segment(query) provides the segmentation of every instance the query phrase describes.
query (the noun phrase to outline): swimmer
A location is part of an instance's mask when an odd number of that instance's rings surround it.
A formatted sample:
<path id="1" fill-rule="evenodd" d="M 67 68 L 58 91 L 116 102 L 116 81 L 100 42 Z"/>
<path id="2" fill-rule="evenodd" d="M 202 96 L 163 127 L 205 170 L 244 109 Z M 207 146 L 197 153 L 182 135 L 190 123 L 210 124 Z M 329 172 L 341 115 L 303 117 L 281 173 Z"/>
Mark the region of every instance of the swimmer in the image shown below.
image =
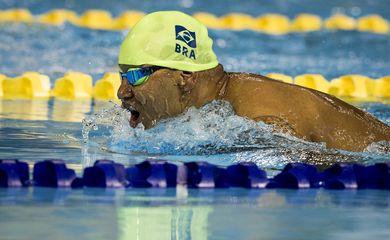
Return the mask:
<path id="1" fill-rule="evenodd" d="M 212 40 L 209 38 L 207 28 L 195 19 L 183 13 L 174 11 L 163 11 L 149 14 L 140 20 L 127 35 L 120 48 L 118 64 L 120 68 L 121 84 L 117 94 L 122 103 L 122 107 L 131 112 L 130 125 L 135 128 L 140 122 L 148 129 L 153 127 L 161 120 L 177 116 L 191 107 L 199 108 L 214 100 L 221 100 L 228 101 L 233 107 L 237 115 L 258 121 L 273 125 L 276 131 L 284 132 L 308 141 L 325 143 L 328 148 L 334 148 L 352 151 L 362 151 L 373 142 L 384 141 L 390 141 L 390 127 L 376 119 L 369 114 L 331 95 L 307 88 L 282 82 L 260 75 L 248 73 L 235 73 L 225 72 L 223 66 L 219 64 L 212 48 Z"/>

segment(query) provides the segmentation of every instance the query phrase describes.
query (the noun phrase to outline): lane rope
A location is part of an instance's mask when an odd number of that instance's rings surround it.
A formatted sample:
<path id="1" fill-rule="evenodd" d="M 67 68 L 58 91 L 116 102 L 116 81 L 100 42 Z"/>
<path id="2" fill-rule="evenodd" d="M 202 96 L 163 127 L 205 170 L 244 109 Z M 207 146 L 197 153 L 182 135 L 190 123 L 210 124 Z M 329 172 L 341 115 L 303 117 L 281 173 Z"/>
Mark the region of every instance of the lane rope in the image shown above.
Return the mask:
<path id="1" fill-rule="evenodd" d="M 67 100 L 89 99 L 102 100 L 117 100 L 117 91 L 120 85 L 120 78 L 118 73 L 114 72 L 107 72 L 101 79 L 97 79 L 94 86 L 92 76 L 79 72 L 71 72 L 65 73 L 63 77 L 56 79 L 52 88 L 50 79 L 47 75 L 36 72 L 26 72 L 14 78 L 0 74 L 0 99 L 47 99 L 51 97 Z M 274 79 L 282 81 L 286 83 L 293 84 L 313 89 L 341 97 L 349 97 L 368 100 L 371 98 L 390 98 L 390 75 L 385 76 L 375 79 L 362 75 L 351 74 L 342 76 L 329 80 L 320 74 L 303 74 L 294 77 L 279 73 L 269 73 L 267 76 Z"/>
<path id="2" fill-rule="evenodd" d="M 298 14 L 293 20 L 283 14 L 269 13 L 257 17 L 241 13 L 230 13 L 220 17 L 213 15 L 215 14 L 204 12 L 193 13 L 193 16 L 208 27 L 216 29 L 243 30 L 252 30 L 274 35 L 287 34 L 293 32 L 305 32 L 318 31 L 323 29 L 332 30 L 352 30 L 382 34 L 389 34 L 390 30 L 390 26 L 389 21 L 377 14 L 366 15 L 356 19 L 352 17 L 340 14 L 335 14 L 324 20 L 318 15 L 307 13 Z M 43 14 L 34 16 L 28 9 L 20 9 L 11 9 L 0 11 L 0 22 L 12 22 L 41 23 L 51 25 L 62 25 L 66 22 L 85 28 L 105 30 L 125 30 L 134 26 L 136 22 L 144 16 L 145 12 L 135 11 L 124 11 L 118 16 L 114 18 L 109 11 L 93 9 L 85 11 L 80 17 L 76 12 L 65 9 L 55 9 Z"/>
<path id="3" fill-rule="evenodd" d="M 28 163 L 16 160 L 0 160 L 0 188 L 14 188 L 31 186 L 61 188 L 86 188 L 90 187 L 107 188 L 174 188 L 179 185 L 189 188 L 226 188 L 233 187 L 262 189 L 267 188 L 305 189 L 312 188 L 337 189 L 381 189 L 390 190 L 390 163 L 379 163 L 367 166 L 356 164 L 335 164 L 320 173 L 314 165 L 302 163 L 288 163 L 282 171 L 272 178 L 267 178 L 267 172 L 250 162 L 234 164 L 226 167 L 222 167 L 205 162 L 188 162 L 176 164 L 161 160 L 146 160 L 140 163 L 126 167 L 122 164 L 109 160 L 97 160 L 93 166 L 85 168 L 81 177 L 76 176 L 75 170 L 69 168 L 63 160 L 47 160 L 36 162 L 33 168 L 33 176 L 30 180 Z"/>

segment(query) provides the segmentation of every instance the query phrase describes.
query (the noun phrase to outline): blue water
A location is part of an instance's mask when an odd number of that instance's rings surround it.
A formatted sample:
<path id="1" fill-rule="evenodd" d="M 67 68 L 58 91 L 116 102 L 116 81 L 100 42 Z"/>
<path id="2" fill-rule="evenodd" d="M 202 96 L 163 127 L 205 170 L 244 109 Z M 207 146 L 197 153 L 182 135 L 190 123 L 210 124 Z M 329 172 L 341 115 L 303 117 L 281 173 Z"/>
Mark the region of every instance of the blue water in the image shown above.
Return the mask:
<path id="1" fill-rule="evenodd" d="M 253 191 L 241 189 L 223 190 L 192 190 L 188 192 L 188 197 L 184 199 L 179 198 L 175 190 L 148 190 L 148 189 L 125 191 L 118 190 L 114 191 L 91 189 L 72 191 L 37 188 L 29 190 L 8 190 L 0 189 L 0 211 L 2 215 L 0 229 L 1 239 L 369 239 L 387 239 L 390 233 L 388 228 L 389 200 L 390 195 L 388 191 L 362 191 L 275 190 Z"/>
<path id="2" fill-rule="evenodd" d="M 44 188 L 0 189 L 0 239 L 308 239 L 389 239 L 389 191 L 364 190 L 354 191 L 297 190 L 255 190 L 233 189 L 226 190 L 146 189 L 106 190 L 102 189 L 62 190 Z M 390 155 L 375 144 L 364 152 L 355 153 L 326 148 L 320 144 L 307 143 L 291 137 L 273 135 L 266 125 L 237 117 L 225 103 L 215 102 L 200 109 L 191 109 L 182 116 L 162 123 L 148 131 L 129 129 L 125 113 L 113 103 L 86 101 L 69 102 L 52 99 L 48 101 L 12 101 L 0 100 L 0 158 L 16 158 L 32 162 L 43 159 L 60 158 L 79 167 L 90 165 L 96 159 L 111 159 L 129 165 L 149 157 L 181 161 L 204 160 L 221 166 L 243 161 L 253 161 L 273 175 L 288 162 L 303 161 L 323 166 L 338 162 L 358 162 L 364 164 L 379 162 L 390 162 Z M 390 36 L 352 31 L 322 31 L 274 36 L 252 31 L 209 30 L 214 42 L 214 50 L 226 70 L 260 73 L 279 72 L 293 76 L 304 73 L 319 73 L 330 79 L 345 74 L 362 74 L 375 78 L 390 74 Z M 95 81 L 108 71 L 117 71 L 116 60 L 120 43 L 127 31 L 101 31 L 78 28 L 69 24 L 59 27 L 31 24 L 2 23 L 0 27 L 0 73 L 15 76 L 27 71 L 38 71 L 50 76 L 52 84 L 67 71 L 81 71 L 92 75 Z M 293 17 L 299 13 L 307 12 L 317 14 L 325 18 L 339 11 L 354 17 L 377 13 L 388 19 L 390 15 L 390 1 L 349 1 L 334 0 L 323 2 L 304 0 L 280 1 L 186 0 L 178 1 L 119 1 L 51 1 L 45 0 L 25 1 L 4 0 L 0 4 L 0 9 L 27 7 L 36 15 L 55 8 L 68 8 L 80 13 L 87 9 L 95 8 L 108 10 L 115 16 L 124 10 L 139 10 L 147 12 L 158 10 L 178 9 L 190 13 L 205 11 L 219 16 L 232 12 L 241 12 L 255 16 L 270 12 L 283 14 Z M 386 124 L 390 124 L 390 99 L 378 99 L 374 102 L 360 102 L 355 99 L 347 99 L 350 103 L 369 112 Z"/>
<path id="3" fill-rule="evenodd" d="M 144 1 L 130 0 L 117 1 L 114 5 L 113 2 L 105 0 L 101 1 L 87 0 L 80 2 L 75 0 L 59 1 L 37 0 L 25 0 L 21 1 L 9 0 L 3 0 L 0 4 L 0 9 L 17 8 L 29 8 L 32 13 L 39 14 L 46 12 L 54 8 L 64 8 L 73 10 L 81 14 L 86 10 L 92 9 L 98 9 L 109 10 L 114 16 L 118 15 L 124 10 L 137 10 L 146 12 L 150 12 L 162 10 L 178 10 L 190 13 L 199 12 L 210 12 L 218 16 L 234 12 L 246 13 L 255 16 L 261 15 L 267 13 L 275 13 L 284 14 L 290 17 L 295 17 L 295 15 L 302 13 L 311 13 L 326 17 L 332 14 L 341 12 L 356 17 L 363 15 L 376 13 L 385 17 L 390 15 L 389 2 L 386 0 L 382 1 L 368 0 L 329 0 L 325 2 L 320 2 L 308 0 L 292 0 L 286 1 L 282 0 L 268 1 L 249 0 L 243 1 L 238 4 L 236 0 L 224 0 L 210 1 L 202 0 L 198 1 L 190 0 L 162 0 L 157 4 L 151 0 Z"/>
<path id="4" fill-rule="evenodd" d="M 375 78 L 390 74 L 389 66 L 390 58 L 388 52 L 382 50 L 390 48 L 390 40 L 389 35 L 377 34 L 352 31 L 340 31 L 334 32 L 325 30 L 309 33 L 294 33 L 284 36 L 276 36 L 250 31 L 232 31 L 210 30 L 210 35 L 214 40 L 214 48 L 219 60 L 224 66 L 227 71 L 241 71 L 265 74 L 272 72 L 278 72 L 293 76 L 306 73 L 316 73 L 323 74 L 328 80 L 346 74 L 360 74 Z M 14 24 L 0 24 L 0 55 L 3 56 L 0 72 L 10 76 L 15 76 L 27 71 L 39 71 L 48 75 L 54 80 L 70 70 L 84 72 L 92 75 L 96 80 L 102 77 L 104 72 L 117 70 L 116 62 L 120 44 L 128 31 L 119 32 L 82 29 L 68 24 L 62 27 L 53 27 L 36 24 L 32 25 Z"/>

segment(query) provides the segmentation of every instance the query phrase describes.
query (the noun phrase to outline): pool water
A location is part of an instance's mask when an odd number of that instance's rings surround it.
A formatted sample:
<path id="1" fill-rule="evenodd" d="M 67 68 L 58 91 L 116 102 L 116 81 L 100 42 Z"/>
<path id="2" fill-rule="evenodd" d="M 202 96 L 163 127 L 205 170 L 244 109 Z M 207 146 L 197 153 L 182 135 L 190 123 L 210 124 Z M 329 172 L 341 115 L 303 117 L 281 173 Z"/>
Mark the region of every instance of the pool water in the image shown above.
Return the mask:
<path id="1" fill-rule="evenodd" d="M 303 190 L 246 190 L 242 189 L 220 190 L 189 190 L 188 197 L 182 198 L 174 189 L 164 190 L 137 189 L 129 190 L 104 190 L 100 189 L 66 190 L 43 188 L 8 190 L 0 189 L 0 210 L 2 215 L 0 229 L 1 239 L 348 239 L 387 238 L 390 233 L 388 228 L 389 200 L 390 194 L 386 191 L 363 190 L 355 191 Z"/>
<path id="2" fill-rule="evenodd" d="M 350 190 L 340 191 L 318 190 L 256 190 L 234 189 L 225 190 L 149 189 L 87 189 L 79 190 L 40 188 L 0 189 L 0 239 L 242 239 L 347 239 L 388 238 L 390 192 L 373 190 Z M 145 131 L 140 127 L 132 130 L 127 123 L 128 114 L 115 103 L 94 101 L 65 101 L 51 99 L 46 101 L 0 100 L 0 159 L 13 158 L 33 162 L 44 159 L 63 159 L 79 171 L 99 159 L 111 159 L 127 165 L 139 162 L 147 158 L 166 159 L 172 161 L 206 161 L 223 166 L 242 161 L 253 161 L 272 176 L 290 162 L 308 162 L 320 166 L 328 166 L 336 162 L 358 162 L 364 164 L 390 161 L 390 153 L 384 150 L 390 143 L 374 144 L 364 151 L 357 153 L 326 148 L 321 144 L 308 143 L 290 136 L 273 134 L 268 126 L 235 116 L 230 105 L 224 102 L 213 102 L 200 109 L 192 109 L 177 118 L 162 122 L 156 128 Z M 390 74 L 390 40 L 389 35 L 350 31 L 321 31 L 274 36 L 252 31 L 211 30 L 210 35 L 214 40 L 214 50 L 227 71 L 252 72 L 262 74 L 278 72 L 293 76 L 305 73 L 319 73 L 330 79 L 346 74 L 360 74 L 375 78 Z M 36 24 L 4 23 L 0 25 L 0 73 L 13 77 L 28 71 L 37 71 L 50 76 L 52 84 L 67 71 L 80 71 L 92 75 L 95 81 L 109 71 L 117 71 L 116 61 L 120 44 L 127 32 L 83 29 L 69 24 L 59 27 Z M 310 12 L 325 18 L 336 12 L 343 12 L 354 17 L 375 13 L 388 17 L 390 13 L 390 4 L 386 1 L 348 1 L 334 0 L 319 3 L 307 0 L 277 1 L 210 1 L 203 0 L 161 1 L 157 4 L 149 1 L 125 1 L 113 4 L 106 0 L 97 2 L 87 1 L 9 1 L 0 2 L 0 9 L 25 7 L 35 14 L 40 14 L 55 8 L 66 7 L 79 13 L 92 8 L 101 8 L 118 15 L 121 11 L 130 9 L 148 12 L 158 10 L 176 9 L 191 13 L 203 11 L 221 15 L 233 12 L 241 12 L 255 16 L 272 12 L 294 17 L 297 13 Z M 346 99 L 349 103 L 367 111 L 385 123 L 390 124 L 390 99 Z"/>

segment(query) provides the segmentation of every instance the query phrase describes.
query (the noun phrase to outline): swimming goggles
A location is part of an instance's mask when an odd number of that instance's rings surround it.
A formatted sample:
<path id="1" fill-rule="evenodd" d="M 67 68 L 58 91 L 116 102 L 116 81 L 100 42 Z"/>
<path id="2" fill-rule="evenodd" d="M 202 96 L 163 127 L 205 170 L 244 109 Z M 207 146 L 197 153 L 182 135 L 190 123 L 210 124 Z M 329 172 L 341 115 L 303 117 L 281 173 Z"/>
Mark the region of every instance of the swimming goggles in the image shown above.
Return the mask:
<path id="1" fill-rule="evenodd" d="M 153 67 L 148 67 L 146 68 L 132 68 L 128 70 L 128 71 L 124 73 L 120 72 L 121 81 L 122 79 L 123 81 L 125 77 L 126 78 L 129 84 L 133 86 L 134 86 L 140 85 L 147 81 L 149 77 L 153 72 L 157 70 L 157 68 Z"/>

